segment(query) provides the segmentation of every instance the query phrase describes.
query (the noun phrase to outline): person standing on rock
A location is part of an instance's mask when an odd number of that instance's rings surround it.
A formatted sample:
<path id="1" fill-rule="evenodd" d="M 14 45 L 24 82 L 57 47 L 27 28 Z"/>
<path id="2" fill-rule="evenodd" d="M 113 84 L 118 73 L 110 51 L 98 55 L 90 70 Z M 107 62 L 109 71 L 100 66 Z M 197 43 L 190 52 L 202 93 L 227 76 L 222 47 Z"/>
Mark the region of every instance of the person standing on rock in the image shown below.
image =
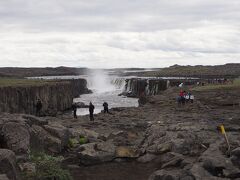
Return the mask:
<path id="1" fill-rule="evenodd" d="M 36 116 L 40 116 L 40 114 L 42 107 L 42 103 L 40 99 L 38 99 L 36 105 Z"/>
<path id="2" fill-rule="evenodd" d="M 72 107 L 73 111 L 74 118 L 77 119 L 77 107 L 76 103 L 73 103 Z"/>
<path id="3" fill-rule="evenodd" d="M 179 94 L 179 98 L 178 101 L 180 104 L 184 104 L 185 102 L 185 97 L 184 96 L 185 94 L 183 90 L 181 90 Z"/>
<path id="4" fill-rule="evenodd" d="M 94 108 L 95 108 L 93 104 L 92 103 L 91 101 L 89 104 L 89 109 L 90 121 L 94 121 L 94 114 L 93 116 L 94 112 Z"/>
<path id="5" fill-rule="evenodd" d="M 104 113 L 109 113 L 108 104 L 109 103 L 105 102 L 103 104 L 104 109 Z"/>

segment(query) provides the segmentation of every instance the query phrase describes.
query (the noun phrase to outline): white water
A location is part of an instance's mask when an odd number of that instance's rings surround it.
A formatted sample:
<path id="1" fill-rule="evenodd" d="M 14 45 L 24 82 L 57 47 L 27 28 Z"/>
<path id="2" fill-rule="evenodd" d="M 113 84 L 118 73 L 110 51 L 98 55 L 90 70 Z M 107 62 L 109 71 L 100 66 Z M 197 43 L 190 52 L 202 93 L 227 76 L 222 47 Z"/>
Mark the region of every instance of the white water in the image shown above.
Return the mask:
<path id="1" fill-rule="evenodd" d="M 50 76 L 32 77 L 28 77 L 32 79 L 38 78 L 37 79 L 41 78 L 44 79 L 76 79 L 83 78 L 87 80 L 87 84 L 88 88 L 92 90 L 94 92 L 91 94 L 84 94 L 79 97 L 74 99 L 74 102 L 82 102 L 87 105 L 88 105 L 90 101 L 94 104 L 95 108 L 94 114 L 101 112 L 102 109 L 103 111 L 103 107 L 102 105 L 105 100 L 109 105 L 109 110 L 110 108 L 119 107 L 137 107 L 138 105 L 138 99 L 136 98 L 129 98 L 121 96 L 118 96 L 123 90 L 125 86 L 125 78 L 121 77 L 113 76 L 108 75 L 107 72 L 100 70 L 96 70 L 94 71 L 93 71 L 87 75 L 71 76 Z M 77 111 L 77 115 L 84 115 L 89 114 L 88 108 L 78 108 Z"/>
<path id="2" fill-rule="evenodd" d="M 134 98 L 130 98 L 119 96 L 117 95 L 122 92 L 125 85 L 125 79 L 114 76 L 110 76 L 105 72 L 100 70 L 96 70 L 89 74 L 87 78 L 86 77 L 88 84 L 88 88 L 92 90 L 94 92 L 91 94 L 86 94 L 82 95 L 78 98 L 74 98 L 74 102 L 82 102 L 85 104 L 89 104 L 90 101 L 94 104 L 95 108 L 94 114 L 101 112 L 103 109 L 102 103 L 106 101 L 109 105 L 109 108 L 120 107 L 137 107 L 138 105 L 138 99 Z M 77 113 L 77 115 L 84 115 L 89 114 L 88 109 L 89 108 L 78 108 Z"/>

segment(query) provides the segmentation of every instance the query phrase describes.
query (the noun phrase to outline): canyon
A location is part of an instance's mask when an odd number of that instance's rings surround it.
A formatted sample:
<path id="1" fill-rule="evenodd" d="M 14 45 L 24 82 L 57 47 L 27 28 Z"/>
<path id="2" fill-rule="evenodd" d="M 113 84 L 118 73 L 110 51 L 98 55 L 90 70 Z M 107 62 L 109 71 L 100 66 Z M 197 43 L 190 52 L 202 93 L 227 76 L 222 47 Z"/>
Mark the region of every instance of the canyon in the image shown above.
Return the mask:
<path id="1" fill-rule="evenodd" d="M 23 84 L 19 85 L 5 86 L 0 87 L 1 94 L 0 95 L 0 112 L 18 113 L 31 114 L 36 114 L 36 105 L 37 99 L 41 99 L 42 105 L 41 116 L 50 115 L 55 115 L 59 112 L 62 112 L 71 109 L 73 98 L 77 97 L 81 94 L 89 93 L 90 92 L 87 88 L 87 81 L 84 79 L 78 79 L 76 80 L 60 80 L 44 81 L 44 83 L 35 84 L 33 85 L 29 84 L 25 85 Z"/>

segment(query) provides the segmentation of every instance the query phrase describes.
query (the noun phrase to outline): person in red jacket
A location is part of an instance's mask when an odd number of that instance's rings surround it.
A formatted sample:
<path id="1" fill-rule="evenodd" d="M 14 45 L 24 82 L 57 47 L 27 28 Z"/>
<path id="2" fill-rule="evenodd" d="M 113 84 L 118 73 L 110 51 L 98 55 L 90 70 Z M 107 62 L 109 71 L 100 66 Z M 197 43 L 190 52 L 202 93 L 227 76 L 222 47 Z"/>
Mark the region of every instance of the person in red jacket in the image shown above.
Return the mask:
<path id="1" fill-rule="evenodd" d="M 181 90 L 179 94 L 179 103 L 184 104 L 185 102 L 185 94 L 183 90 Z"/>
<path id="2" fill-rule="evenodd" d="M 182 89 L 179 94 L 180 97 L 184 97 L 184 93 Z"/>

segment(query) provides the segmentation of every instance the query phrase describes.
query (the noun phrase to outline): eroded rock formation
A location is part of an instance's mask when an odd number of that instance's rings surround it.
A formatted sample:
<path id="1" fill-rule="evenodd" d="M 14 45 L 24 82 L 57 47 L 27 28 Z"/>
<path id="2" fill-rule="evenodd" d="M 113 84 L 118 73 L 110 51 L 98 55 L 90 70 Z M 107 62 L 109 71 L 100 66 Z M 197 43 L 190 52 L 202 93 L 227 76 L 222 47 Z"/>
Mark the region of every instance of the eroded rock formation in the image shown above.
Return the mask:
<path id="1" fill-rule="evenodd" d="M 167 88 L 167 80 L 159 79 L 149 79 L 133 78 L 131 79 L 126 79 L 126 83 L 125 88 L 123 94 L 128 96 L 135 97 L 139 97 L 143 95 L 154 95 L 158 94 L 162 91 L 166 90 Z"/>
<path id="2" fill-rule="evenodd" d="M 27 86 L 5 87 L 0 87 L 0 112 L 18 113 L 31 114 L 35 114 L 36 110 L 36 102 L 38 98 L 42 101 L 42 105 L 41 115 L 55 115 L 59 111 L 63 111 L 71 108 L 72 102 L 73 102 L 73 98 L 78 96 L 84 93 L 88 93 L 89 91 L 86 86 L 87 84 L 86 80 L 82 79 L 75 80 L 61 80 L 50 82 L 47 84 L 36 86 Z"/>

